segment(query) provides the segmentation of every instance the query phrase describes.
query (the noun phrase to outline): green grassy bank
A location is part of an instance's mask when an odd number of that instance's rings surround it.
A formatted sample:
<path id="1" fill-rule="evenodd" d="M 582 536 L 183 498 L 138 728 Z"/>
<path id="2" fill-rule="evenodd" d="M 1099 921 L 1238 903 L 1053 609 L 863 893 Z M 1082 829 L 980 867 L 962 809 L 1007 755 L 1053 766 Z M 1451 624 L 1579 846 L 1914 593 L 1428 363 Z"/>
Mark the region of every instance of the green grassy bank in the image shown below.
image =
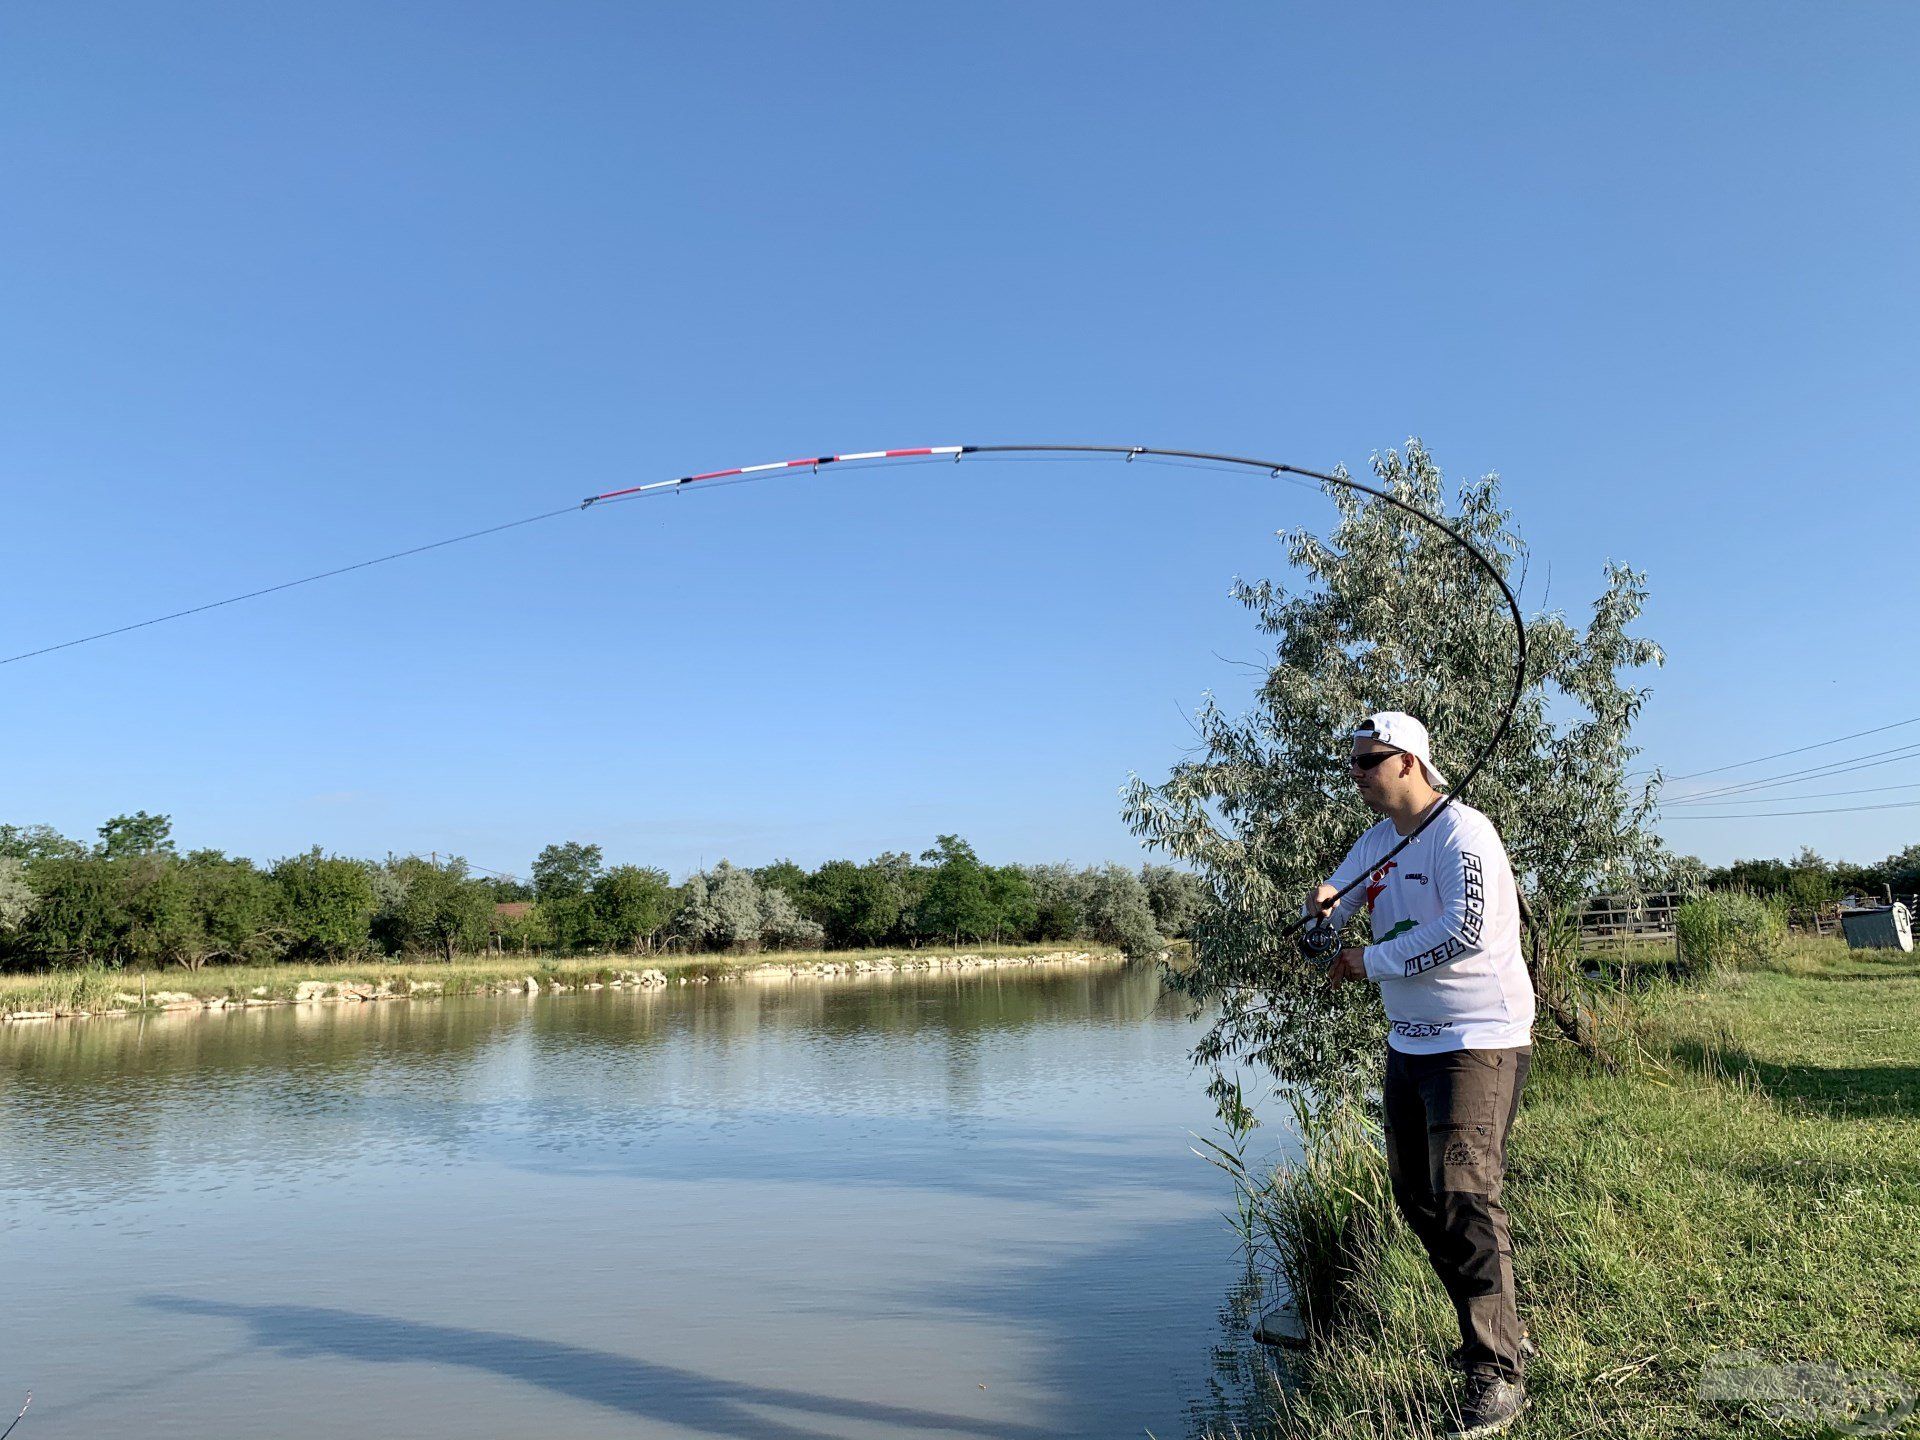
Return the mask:
<path id="1" fill-rule="evenodd" d="M 750 956 L 690 955 L 599 955 L 563 959 L 501 955 L 462 957 L 452 962 L 379 960 L 323 965 L 282 964 L 262 967 L 209 967 L 193 973 L 178 969 L 145 971 L 85 969 L 0 976 L 0 1019 L 20 1015 L 106 1015 L 136 1009 L 143 993 L 150 1009 L 164 1003 L 162 995 L 245 1004 L 293 1002 L 307 986 L 328 985 L 334 999 L 346 992 L 425 998 L 524 989 L 529 978 L 542 990 L 616 984 L 639 972 L 657 971 L 672 981 L 723 981 L 744 978 L 754 971 L 786 969 L 804 976 L 887 969 L 964 968 L 963 960 L 1009 963 L 1038 962 L 1050 956 L 1084 955 L 1117 960 L 1117 952 L 1078 943 L 1071 944 L 771 953 Z"/>
<path id="2" fill-rule="evenodd" d="M 1920 1435 L 1912 1408 L 1920 1396 L 1920 957 L 1847 951 L 1838 941 L 1797 942 L 1765 967 L 1689 981 L 1629 977 L 1608 1022 L 1629 1063 L 1610 1075 L 1541 1032 L 1532 1082 L 1511 1140 L 1508 1190 L 1523 1318 L 1541 1350 L 1528 1377 L 1533 1406 L 1513 1433 L 1535 1436 L 1694 1437 L 1843 1434 Z M 1363 1276 L 1366 1290 L 1326 1343 L 1292 1360 L 1294 1389 L 1276 1394 L 1255 1433 L 1276 1436 L 1405 1436 L 1435 1428 L 1456 1382 L 1440 1362 L 1457 1337 L 1451 1311 L 1410 1235 L 1393 1219 Z M 1340 1180 L 1375 1205 L 1384 1191 L 1371 1145 L 1355 1149 Z"/>

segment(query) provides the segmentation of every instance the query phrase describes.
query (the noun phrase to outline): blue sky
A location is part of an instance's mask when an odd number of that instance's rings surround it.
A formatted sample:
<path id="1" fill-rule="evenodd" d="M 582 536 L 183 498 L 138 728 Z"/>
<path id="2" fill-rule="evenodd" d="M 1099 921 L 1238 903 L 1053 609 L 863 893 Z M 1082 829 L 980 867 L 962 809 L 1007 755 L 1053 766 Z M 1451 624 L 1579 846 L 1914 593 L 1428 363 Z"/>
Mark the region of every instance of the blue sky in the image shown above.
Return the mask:
<path id="1" fill-rule="evenodd" d="M 5 654 L 667 475 L 811 452 L 1006 439 L 1087 439 L 1239 451 L 1331 467 L 1420 435 L 1454 475 L 1498 470 L 1534 557 L 1532 601 L 1584 608 L 1609 557 L 1646 569 L 1654 598 L 1642 629 L 1668 649 L 1642 728 L 1648 760 L 1684 773 L 1920 714 L 1913 650 L 1920 108 L 1909 80 L 1920 14 L 1906 5 L 1414 6 L 359 4 L 24 4 L 0 11 L 0 145 L 10 221 L 1 233 L 0 466 Z M 1130 769 L 1156 777 L 1192 742 L 1188 716 L 1207 688 L 1238 697 L 1261 647 L 1228 582 L 1281 570 L 1275 528 L 1329 521 L 1326 501 L 1291 487 L 1135 466 L 970 465 L 802 478 L 573 516 L 3 670 L 1 817 L 85 833 L 118 810 L 168 811 L 183 842 L 269 857 L 317 843 L 350 853 L 440 849 L 507 871 L 564 837 L 679 872 L 703 861 L 862 857 L 957 830 L 991 859 L 1138 859 L 1115 796 Z M 1715 860 L 1797 848 L 1869 860 L 1920 837 L 1915 809 L 1665 825 L 1673 844 Z M 1817 790 L 1920 781 L 1899 758 Z M 1884 748 L 1862 740 L 1801 764 Z"/>

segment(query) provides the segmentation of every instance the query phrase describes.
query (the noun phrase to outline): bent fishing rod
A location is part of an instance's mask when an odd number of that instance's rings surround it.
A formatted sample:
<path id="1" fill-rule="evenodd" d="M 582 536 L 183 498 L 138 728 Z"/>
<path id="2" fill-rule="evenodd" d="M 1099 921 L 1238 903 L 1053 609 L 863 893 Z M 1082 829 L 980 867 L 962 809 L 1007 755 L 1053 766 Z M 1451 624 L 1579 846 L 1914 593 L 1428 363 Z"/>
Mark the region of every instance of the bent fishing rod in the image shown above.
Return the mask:
<path id="1" fill-rule="evenodd" d="M 1461 778 L 1373 868 L 1377 871 L 1408 847 L 1468 786 L 1494 754 L 1510 726 L 1525 687 L 1526 629 L 1517 598 L 1494 562 L 1451 525 L 1385 490 L 1340 475 L 1249 457 L 1157 447 L 1086 444 L 1025 443 L 1021 444 L 940 446 L 810 457 L 689 475 L 606 492 L 582 500 L 582 510 L 600 502 L 663 492 L 706 481 L 737 479 L 799 469 L 818 473 L 821 467 L 853 462 L 950 457 L 957 462 L 970 455 L 1058 455 L 1123 456 L 1129 463 L 1137 458 L 1166 458 L 1263 471 L 1274 478 L 1290 474 L 1374 497 L 1439 530 L 1467 553 L 1491 577 L 1509 607 L 1515 630 L 1512 694 L 1490 739 Z M 1302 952 L 1317 963 L 1325 963 L 1338 948 L 1338 932 L 1322 918 L 1308 912 L 1286 925 L 1280 932 L 1282 940 L 1299 934 Z M 1322 904 L 1326 915 L 1373 871 L 1364 872 Z"/>
<path id="2" fill-rule="evenodd" d="M 928 446 L 810 456 L 698 473 L 601 492 L 572 505 L 401 550 L 6 657 L 0 659 L 6 665 L 224 607 L 602 505 L 730 483 L 766 479 L 785 473 L 896 462 L 949 460 L 958 463 L 969 457 L 1041 458 L 1108 457 L 1251 471 L 1273 478 L 1295 477 L 1373 497 L 1439 531 L 1465 552 L 1495 583 L 1508 606 L 1516 633 L 1511 695 L 1490 738 L 1459 780 L 1380 861 L 1381 866 L 1405 849 L 1474 781 L 1497 750 L 1512 723 L 1525 688 L 1527 632 L 1516 595 L 1492 560 L 1452 525 L 1384 489 L 1338 474 L 1252 457 L 1164 447 L 1079 443 L 1013 443 L 1009 444 Z M 1300 945 L 1309 958 L 1324 960 L 1337 948 L 1337 936 L 1321 918 L 1305 912 L 1280 930 L 1282 939 L 1307 931 Z M 1325 914 L 1368 877 L 1365 871 L 1327 901 Z"/>

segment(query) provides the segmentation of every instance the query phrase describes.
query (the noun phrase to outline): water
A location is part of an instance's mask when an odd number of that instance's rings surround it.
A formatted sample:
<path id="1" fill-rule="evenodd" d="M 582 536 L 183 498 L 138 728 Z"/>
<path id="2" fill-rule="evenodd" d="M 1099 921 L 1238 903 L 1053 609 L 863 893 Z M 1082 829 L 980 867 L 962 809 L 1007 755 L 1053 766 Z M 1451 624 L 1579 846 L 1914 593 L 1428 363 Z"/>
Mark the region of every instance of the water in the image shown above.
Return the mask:
<path id="1" fill-rule="evenodd" d="M 1223 1179 L 1189 1150 L 1212 1114 L 1187 1058 L 1196 1029 L 1142 969 L 1084 967 L 376 1004 L 317 1006 L 14 1026 L 0 1033 L 0 1269 L 7 1295 L 0 1428 L 30 1387 L 37 1399 L 15 1440 L 67 1437 L 588 1437 L 1043 1437 L 1193 1434 L 1233 1408 L 1248 1349 L 1226 1304 L 1240 1272 Z"/>

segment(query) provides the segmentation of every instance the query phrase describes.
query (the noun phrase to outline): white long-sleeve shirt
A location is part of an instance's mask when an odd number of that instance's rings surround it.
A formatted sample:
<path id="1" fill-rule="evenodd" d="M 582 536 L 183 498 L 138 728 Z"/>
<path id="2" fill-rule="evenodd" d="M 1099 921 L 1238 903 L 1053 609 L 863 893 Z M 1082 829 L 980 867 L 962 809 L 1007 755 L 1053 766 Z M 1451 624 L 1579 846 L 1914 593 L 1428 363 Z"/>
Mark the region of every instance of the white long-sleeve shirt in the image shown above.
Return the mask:
<path id="1" fill-rule="evenodd" d="M 1427 1054 L 1460 1049 L 1514 1048 L 1529 1045 L 1536 1006 L 1521 949 L 1518 899 L 1509 861 L 1497 832 L 1484 814 L 1457 801 L 1450 803 L 1409 846 L 1382 867 L 1381 860 L 1400 838 L 1389 819 L 1365 831 L 1328 883 L 1338 890 L 1365 872 L 1369 878 L 1342 899 L 1331 918 L 1337 927 L 1363 904 L 1369 908 L 1373 941 L 1363 951 L 1367 979 L 1377 982 L 1391 1024 L 1388 1044 L 1404 1053 Z"/>

